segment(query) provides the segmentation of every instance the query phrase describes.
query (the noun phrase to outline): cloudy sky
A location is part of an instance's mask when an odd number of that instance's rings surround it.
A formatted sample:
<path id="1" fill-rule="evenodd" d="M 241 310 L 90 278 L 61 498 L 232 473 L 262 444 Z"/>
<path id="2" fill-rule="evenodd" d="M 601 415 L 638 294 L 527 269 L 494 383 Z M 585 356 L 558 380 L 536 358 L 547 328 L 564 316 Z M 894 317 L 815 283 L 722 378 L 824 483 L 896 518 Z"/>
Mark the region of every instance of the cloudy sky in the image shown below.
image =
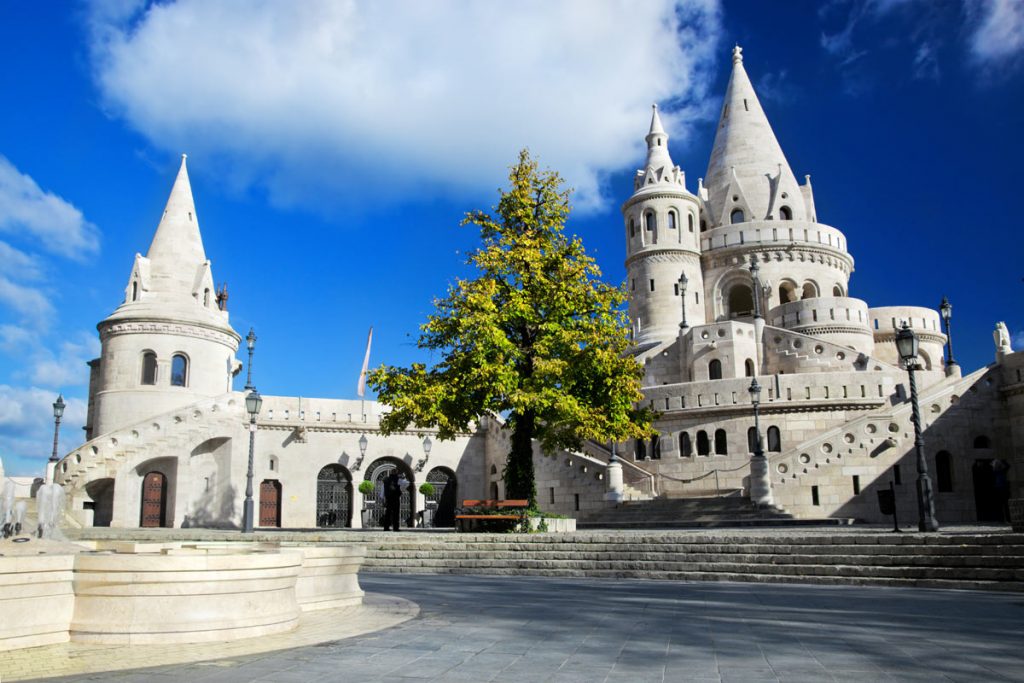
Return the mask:
<path id="1" fill-rule="evenodd" d="M 519 148 L 527 147 L 577 189 L 571 229 L 581 235 L 611 281 L 624 278 L 619 206 L 628 195 L 654 101 L 663 109 L 673 157 L 687 172 L 691 190 L 706 167 L 734 42 L 744 45 L 745 63 L 796 175 L 813 174 L 820 219 L 845 231 L 857 263 L 850 293 L 874 304 L 936 305 L 944 293 L 954 301 L 956 356 L 970 370 L 992 360 L 992 325 L 1005 319 L 1024 347 L 1024 286 L 1018 221 L 1009 212 L 1020 193 L 1013 161 L 1024 153 L 1019 123 L 1024 97 L 1024 4 L 1016 0 L 843 0 L 781 3 L 650 0 L 644 3 L 597 0 L 516 2 L 306 0 L 302 3 L 111 0 L 60 6 L 21 2 L 0 3 L 0 88 L 6 103 L 0 110 L 0 453 L 9 474 L 36 474 L 50 451 L 52 402 L 59 391 L 69 400 L 61 452 L 81 441 L 88 361 L 99 352 L 94 326 L 120 303 L 135 253 L 148 247 L 182 153 L 187 152 L 202 234 L 217 282 L 228 282 L 233 325 L 259 334 L 255 382 L 264 393 L 353 398 L 368 327 L 375 326 L 373 363 L 425 360 L 411 343 L 434 298 L 457 273 L 476 236 L 457 225 L 465 210 L 490 207 Z"/>

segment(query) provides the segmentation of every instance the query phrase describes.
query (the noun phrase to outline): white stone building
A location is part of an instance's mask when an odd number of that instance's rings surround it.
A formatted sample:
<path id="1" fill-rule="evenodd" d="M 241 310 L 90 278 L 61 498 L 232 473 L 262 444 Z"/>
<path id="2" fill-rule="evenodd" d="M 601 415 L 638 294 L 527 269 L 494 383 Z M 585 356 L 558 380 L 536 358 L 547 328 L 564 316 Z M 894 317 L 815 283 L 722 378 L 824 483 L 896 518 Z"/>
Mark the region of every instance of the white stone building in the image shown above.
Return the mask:
<path id="1" fill-rule="evenodd" d="M 959 366 L 943 361 L 945 338 L 937 311 L 915 306 L 872 307 L 849 294 L 854 263 L 842 231 L 820 222 L 809 177 L 798 183 L 759 103 L 737 47 L 706 178 L 692 191 L 668 152 L 668 137 L 655 110 L 647 139 L 648 155 L 622 208 L 636 357 L 646 367 L 645 398 L 660 414 L 652 441 L 619 445 L 620 465 L 609 469 L 609 449 L 588 443 L 584 453 L 536 454 L 538 501 L 545 509 L 585 517 L 625 497 L 751 495 L 750 463 L 754 440 L 750 385 L 755 376 L 762 387 L 760 421 L 769 474 L 752 496 L 804 519 L 837 516 L 882 521 L 874 491 L 894 483 L 902 519 L 916 519 L 914 438 L 906 373 L 898 364 L 895 329 L 906 322 L 920 338 L 918 385 L 927 453 L 939 522 L 996 520 L 1010 491 L 1019 496 L 1024 473 L 1024 356 L 1002 347 L 995 364 L 962 377 Z M 184 161 L 148 254 L 135 259 L 121 305 L 99 325 L 103 353 L 91 365 L 87 442 L 63 458 L 53 476 L 71 490 L 72 513 L 83 525 L 236 526 L 240 523 L 250 441 L 243 392 L 231 391 L 240 340 L 213 285 Z M 375 480 L 397 466 L 417 485 L 426 479 L 438 485 L 439 522 L 448 524 L 456 499 L 503 496 L 500 474 L 507 449 L 505 436 L 493 419 L 453 442 L 441 442 L 422 429 L 382 438 L 376 430 L 381 405 L 355 401 L 266 396 L 256 425 L 254 478 L 258 527 L 362 526 L 358 480 Z M 410 517 L 427 503 L 415 490 L 406 503 Z"/>

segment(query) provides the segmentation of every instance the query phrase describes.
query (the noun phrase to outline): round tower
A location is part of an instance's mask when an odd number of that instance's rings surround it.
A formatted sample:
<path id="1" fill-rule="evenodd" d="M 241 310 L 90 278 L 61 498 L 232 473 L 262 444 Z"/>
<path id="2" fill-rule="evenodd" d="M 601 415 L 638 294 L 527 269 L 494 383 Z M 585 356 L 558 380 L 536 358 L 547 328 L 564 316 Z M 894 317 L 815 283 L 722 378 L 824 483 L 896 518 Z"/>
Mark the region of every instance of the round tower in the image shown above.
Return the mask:
<path id="1" fill-rule="evenodd" d="M 97 326 L 101 341 L 101 357 L 90 364 L 91 370 L 87 439 L 231 390 L 232 377 L 240 366 L 234 357 L 241 339 L 229 324 L 226 303 L 215 290 L 210 264 L 205 255 L 184 156 L 156 233 L 145 257 L 137 253 L 121 305 Z"/>
<path id="2" fill-rule="evenodd" d="M 698 198 L 686 190 L 684 173 L 672 161 L 667 148 L 668 139 L 655 104 L 649 133 L 646 137 L 648 152 L 645 166 L 636 172 L 633 195 L 622 205 L 627 249 L 626 269 L 630 292 L 629 315 L 633 325 L 637 344 L 666 343 L 677 339 L 683 319 L 682 306 L 686 306 L 686 323 L 690 326 L 704 323 L 703 278 L 701 269 L 698 222 L 699 212 Z M 680 278 L 685 275 L 685 304 L 680 298 Z"/>

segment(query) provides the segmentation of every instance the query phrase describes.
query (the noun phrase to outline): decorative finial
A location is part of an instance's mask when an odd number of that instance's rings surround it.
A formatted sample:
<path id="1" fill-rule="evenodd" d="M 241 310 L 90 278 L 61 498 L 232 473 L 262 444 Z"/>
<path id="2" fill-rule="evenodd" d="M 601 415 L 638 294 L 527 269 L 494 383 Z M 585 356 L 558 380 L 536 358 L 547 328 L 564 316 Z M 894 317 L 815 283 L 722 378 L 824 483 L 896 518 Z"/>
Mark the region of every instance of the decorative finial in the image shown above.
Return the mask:
<path id="1" fill-rule="evenodd" d="M 742 49 L 737 43 L 734 48 L 732 55 L 732 60 L 734 64 L 742 63 L 743 59 L 742 54 Z"/>
<path id="2" fill-rule="evenodd" d="M 185 161 L 187 158 L 187 154 L 183 153 L 181 155 L 182 161 Z"/>
<path id="3" fill-rule="evenodd" d="M 655 103 L 653 104 L 652 105 L 652 109 L 655 111 L 657 111 L 658 107 L 656 103 Z"/>

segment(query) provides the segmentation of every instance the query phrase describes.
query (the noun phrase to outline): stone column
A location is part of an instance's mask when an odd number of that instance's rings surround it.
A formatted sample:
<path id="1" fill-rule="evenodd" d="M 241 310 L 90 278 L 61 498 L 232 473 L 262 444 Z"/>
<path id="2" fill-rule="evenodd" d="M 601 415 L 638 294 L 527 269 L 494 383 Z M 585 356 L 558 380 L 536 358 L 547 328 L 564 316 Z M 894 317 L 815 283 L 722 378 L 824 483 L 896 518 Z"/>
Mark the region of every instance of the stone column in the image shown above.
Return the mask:
<path id="1" fill-rule="evenodd" d="M 607 501 L 618 503 L 622 501 L 624 496 L 624 489 L 622 467 L 617 459 L 613 454 L 613 458 L 607 466 L 606 475 L 607 491 L 604 497 Z"/>

